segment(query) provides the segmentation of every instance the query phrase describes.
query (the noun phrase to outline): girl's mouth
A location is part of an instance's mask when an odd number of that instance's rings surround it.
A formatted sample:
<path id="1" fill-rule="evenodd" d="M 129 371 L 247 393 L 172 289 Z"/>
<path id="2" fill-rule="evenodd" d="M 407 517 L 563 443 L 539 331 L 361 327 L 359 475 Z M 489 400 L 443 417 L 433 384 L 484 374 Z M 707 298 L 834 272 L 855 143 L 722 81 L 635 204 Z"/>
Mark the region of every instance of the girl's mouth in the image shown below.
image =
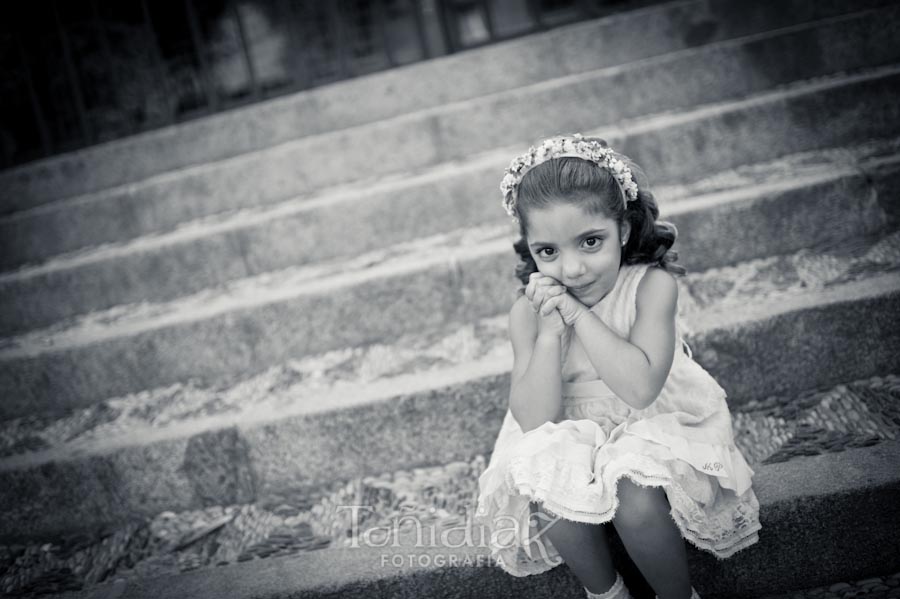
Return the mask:
<path id="1" fill-rule="evenodd" d="M 588 290 L 593 284 L 593 282 L 580 286 L 577 287 L 573 286 L 569 286 L 568 289 L 576 293 L 582 293 Z"/>

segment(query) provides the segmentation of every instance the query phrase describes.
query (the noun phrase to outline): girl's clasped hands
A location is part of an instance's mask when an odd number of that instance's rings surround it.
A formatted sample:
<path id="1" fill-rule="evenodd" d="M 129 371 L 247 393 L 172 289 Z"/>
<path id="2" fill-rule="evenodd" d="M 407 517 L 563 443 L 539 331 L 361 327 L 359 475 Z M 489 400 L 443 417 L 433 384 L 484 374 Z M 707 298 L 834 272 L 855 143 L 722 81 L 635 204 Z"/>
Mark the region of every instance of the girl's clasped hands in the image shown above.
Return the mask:
<path id="1" fill-rule="evenodd" d="M 539 326 L 539 334 L 553 334 L 559 336 L 563 334 L 567 326 L 571 326 L 584 314 L 589 310 L 586 306 L 568 292 L 565 286 L 555 279 L 539 272 L 535 272 L 530 275 L 528 284 L 525 289 L 525 295 L 531 301 L 533 310 L 540 315 Z"/>

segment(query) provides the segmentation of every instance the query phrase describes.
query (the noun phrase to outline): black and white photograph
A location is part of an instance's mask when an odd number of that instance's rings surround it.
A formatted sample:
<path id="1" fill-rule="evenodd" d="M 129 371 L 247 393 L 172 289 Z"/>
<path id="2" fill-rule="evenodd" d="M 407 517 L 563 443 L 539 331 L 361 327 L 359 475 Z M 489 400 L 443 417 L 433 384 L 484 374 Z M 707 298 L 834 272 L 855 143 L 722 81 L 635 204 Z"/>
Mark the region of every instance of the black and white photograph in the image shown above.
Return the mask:
<path id="1" fill-rule="evenodd" d="M 0 597 L 41 599 L 900 599 L 900 4 L 890 0 L 6 0 L 0 8 Z"/>

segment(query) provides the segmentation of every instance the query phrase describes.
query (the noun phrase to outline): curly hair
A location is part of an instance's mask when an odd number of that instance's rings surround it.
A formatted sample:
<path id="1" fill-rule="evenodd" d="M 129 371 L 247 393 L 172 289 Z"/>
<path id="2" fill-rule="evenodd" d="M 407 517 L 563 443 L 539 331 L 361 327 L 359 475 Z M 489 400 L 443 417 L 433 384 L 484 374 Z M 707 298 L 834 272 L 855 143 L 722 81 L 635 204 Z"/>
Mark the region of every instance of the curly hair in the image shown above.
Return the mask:
<path id="1" fill-rule="evenodd" d="M 657 220 L 659 213 L 657 202 L 645 184 L 639 187 L 637 198 L 625 204 L 622 190 L 615 178 L 607 169 L 585 159 L 574 157 L 562 157 L 551 159 L 534 167 L 525 174 L 518 188 L 516 209 L 519 217 L 520 238 L 513 246 L 520 259 L 515 271 L 517 278 L 524 284 L 528 284 L 529 274 L 539 271 L 527 244 L 528 214 L 530 209 L 542 208 L 560 200 L 576 203 L 592 214 L 601 214 L 621 225 L 624 221 L 630 224 L 631 232 L 622 253 L 622 264 L 653 264 L 677 275 L 683 275 L 686 271 L 682 266 L 674 263 L 677 259 L 677 252 L 671 249 L 677 237 L 677 230 L 673 224 Z M 597 137 L 605 147 L 607 142 Z M 636 165 L 632 169 L 640 172 Z"/>

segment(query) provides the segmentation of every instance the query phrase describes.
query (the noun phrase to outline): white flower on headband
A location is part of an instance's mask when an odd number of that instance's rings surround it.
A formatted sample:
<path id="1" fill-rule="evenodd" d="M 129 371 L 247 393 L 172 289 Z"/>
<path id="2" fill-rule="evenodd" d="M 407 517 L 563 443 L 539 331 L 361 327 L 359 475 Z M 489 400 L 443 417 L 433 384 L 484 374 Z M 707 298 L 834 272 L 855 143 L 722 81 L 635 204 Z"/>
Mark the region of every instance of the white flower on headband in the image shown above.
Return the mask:
<path id="1" fill-rule="evenodd" d="M 517 221 L 516 204 L 518 187 L 526 173 L 536 166 L 553 158 L 566 157 L 576 157 L 591 161 L 609 170 L 623 189 L 625 204 L 638 198 L 638 187 L 631 171 L 625 162 L 618 158 L 612 150 L 596 140 L 585 140 L 581 134 L 570 136 L 563 136 L 546 139 L 537 148 L 532 147 L 524 154 L 512 160 L 501 182 L 500 189 L 503 195 L 502 205 L 513 220 Z"/>

